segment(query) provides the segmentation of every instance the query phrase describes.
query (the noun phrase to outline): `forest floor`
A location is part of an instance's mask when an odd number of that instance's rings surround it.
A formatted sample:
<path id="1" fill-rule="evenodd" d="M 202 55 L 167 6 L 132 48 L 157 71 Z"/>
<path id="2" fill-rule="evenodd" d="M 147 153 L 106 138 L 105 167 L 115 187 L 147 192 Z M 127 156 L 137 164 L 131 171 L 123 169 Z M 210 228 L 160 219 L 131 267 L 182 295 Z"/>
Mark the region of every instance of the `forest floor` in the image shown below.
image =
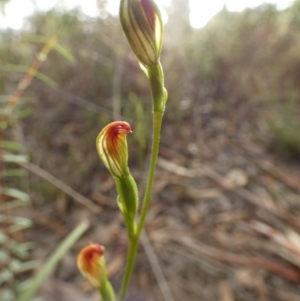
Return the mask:
<path id="1" fill-rule="evenodd" d="M 288 159 L 273 150 L 265 141 L 265 124 L 260 121 L 251 121 L 247 105 L 240 109 L 227 111 L 224 115 L 215 113 L 213 108 L 208 112 L 196 111 L 191 119 L 187 118 L 173 130 L 171 122 L 165 121 L 152 198 L 128 296 L 128 301 L 172 301 L 176 300 L 203 301 L 300 301 L 300 173 L 299 162 Z M 71 301 L 97 300 L 97 296 L 76 269 L 75 258 L 80 249 L 91 242 L 105 245 L 109 275 L 115 288 L 119 288 L 125 261 L 127 241 L 124 225 L 116 204 L 114 182 L 103 168 L 101 174 L 94 171 L 83 185 L 65 184 L 43 172 L 38 165 L 47 170 L 47 161 L 52 164 L 55 157 L 48 141 L 49 155 L 35 153 L 33 162 L 25 167 L 30 171 L 30 181 L 41 187 L 46 179 L 58 188 L 51 198 L 43 192 L 31 191 L 32 197 L 41 201 L 34 201 L 34 206 L 20 213 L 34 221 L 34 226 L 25 233 L 26 240 L 37 242 L 32 258 L 43 261 L 66 235 L 83 219 L 90 220 L 90 228 L 68 253 L 44 284 L 39 293 L 47 301 Z M 142 188 L 146 174 L 137 167 L 130 168 Z M 43 148 L 26 138 L 28 134 L 22 133 L 31 152 Z M 69 191 L 67 185 L 72 186 L 78 194 Z M 59 162 L 52 170 L 59 169 Z M 74 124 L 68 125 L 74 132 Z M 72 171 L 68 177 L 74 177 Z"/>

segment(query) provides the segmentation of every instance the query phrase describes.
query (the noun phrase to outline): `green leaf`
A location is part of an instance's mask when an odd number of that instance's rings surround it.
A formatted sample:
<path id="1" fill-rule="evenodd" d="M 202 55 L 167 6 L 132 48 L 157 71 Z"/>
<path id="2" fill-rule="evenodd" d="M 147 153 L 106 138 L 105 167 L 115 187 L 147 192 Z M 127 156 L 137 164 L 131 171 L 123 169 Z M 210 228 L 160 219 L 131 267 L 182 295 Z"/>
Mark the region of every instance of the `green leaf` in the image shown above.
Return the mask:
<path id="1" fill-rule="evenodd" d="M 12 198 L 20 200 L 26 202 L 28 202 L 30 199 L 29 195 L 26 193 L 17 189 L 11 188 L 1 188 L 0 186 L 0 194 L 12 197 Z"/>
<path id="2" fill-rule="evenodd" d="M 3 301 L 13 301 L 15 300 L 15 296 L 12 290 L 6 289 L 2 290 L 0 292 L 0 300 Z"/>
<path id="3" fill-rule="evenodd" d="M 0 272 L 0 285 L 4 283 L 12 281 L 14 278 L 13 273 L 8 269 L 2 269 Z"/>
<path id="4" fill-rule="evenodd" d="M 70 62 L 73 63 L 77 60 L 75 58 L 67 49 L 56 42 L 53 46 L 53 50 L 54 48 L 56 51 Z M 32 35 L 27 35 L 26 37 L 25 35 L 25 40 L 31 42 L 44 44 L 48 42 L 49 38 L 48 37 Z"/>
<path id="5" fill-rule="evenodd" d="M 6 153 L 7 154 L 3 154 L 0 158 L 1 159 L 5 162 L 17 163 L 21 163 L 28 162 L 28 156 L 24 155 L 18 155 Z"/>
<path id="6" fill-rule="evenodd" d="M 0 103 L 4 103 L 8 102 L 8 101 L 10 97 L 10 95 L 1 95 L 0 98 Z"/>
<path id="7" fill-rule="evenodd" d="M 10 116 L 9 123 L 12 124 L 16 123 L 19 120 L 26 117 L 32 113 L 32 110 L 27 108 L 25 109 L 20 110 L 13 112 L 15 113 L 11 116 Z M 11 112 L 8 112 L 8 115 L 12 115 L 11 114 Z"/>
<path id="8" fill-rule="evenodd" d="M 18 259 L 12 259 L 10 262 L 10 267 L 9 265 L 10 271 L 11 271 L 16 275 L 17 273 L 21 273 L 26 271 L 31 270 L 38 267 L 40 263 L 40 262 L 36 260 L 30 261 L 25 262 L 25 263 Z"/>
<path id="9" fill-rule="evenodd" d="M 36 79 L 37 78 L 46 84 L 53 88 L 54 88 L 58 87 L 58 83 L 57 83 L 53 80 L 47 76 L 37 71 L 35 75 Z"/>
<path id="10" fill-rule="evenodd" d="M 56 43 L 53 47 L 54 49 L 69 61 L 69 62 L 74 63 L 76 60 L 74 56 L 65 48 L 56 42 Z"/>
<path id="11" fill-rule="evenodd" d="M 58 85 L 57 83 L 47 76 L 42 73 L 36 70 L 34 76 L 46 84 L 52 87 L 52 88 L 56 88 Z M 26 73 L 28 71 L 29 67 L 27 66 L 16 65 L 10 64 L 8 64 L 2 67 L 2 69 L 6 71 L 22 72 Z"/>
<path id="12" fill-rule="evenodd" d="M 15 201 L 11 201 L 5 204 L 5 206 L 0 206 L 0 212 L 13 209 L 14 208 L 16 208 L 24 206 L 28 206 L 30 203 L 29 199 L 28 201 L 24 201 L 14 200 Z"/>
<path id="13" fill-rule="evenodd" d="M 38 268 L 40 266 L 40 262 L 36 260 L 31 260 L 33 261 L 29 261 L 22 263 L 21 261 L 18 265 L 15 270 L 15 273 L 20 273 L 31 270 Z"/>
<path id="14" fill-rule="evenodd" d="M 18 301 L 30 301 L 41 285 L 53 270 L 57 264 L 68 251 L 84 232 L 88 229 L 89 225 L 88 221 L 84 221 L 76 227 L 61 243 L 45 262 L 41 269 L 37 272 L 27 288 L 24 292 L 19 295 Z"/>
<path id="15" fill-rule="evenodd" d="M 10 241 L 9 240 L 8 236 L 2 233 L 0 233 L 0 244 L 4 244 L 8 242 L 6 241 Z"/>
<path id="16" fill-rule="evenodd" d="M 27 35 L 23 37 L 24 41 L 32 42 L 36 43 L 40 43 L 45 44 L 48 40 L 49 38 L 48 37 L 33 35 Z"/>
<path id="17" fill-rule="evenodd" d="M 21 169 L 6 169 L 5 171 L 4 169 L 2 176 L 0 173 L 0 177 L 22 177 L 26 175 L 28 173 L 25 170 Z"/>
<path id="18" fill-rule="evenodd" d="M 11 233 L 14 232 L 30 227 L 32 225 L 32 221 L 28 219 L 23 217 L 9 216 L 0 214 L 0 222 L 2 223 L 13 224 L 6 229 Z"/>
<path id="19" fill-rule="evenodd" d="M 11 249 L 14 255 L 23 260 L 24 260 L 29 256 L 29 252 L 35 245 L 35 244 L 31 242 L 23 243 L 21 244 L 14 241 L 12 241 L 11 245 Z"/>
<path id="20" fill-rule="evenodd" d="M 32 226 L 32 222 L 28 220 L 28 223 L 21 223 L 12 225 L 7 228 L 8 233 L 12 233 L 27 229 L 28 228 Z"/>
<path id="21" fill-rule="evenodd" d="M 0 249 L 0 262 L 7 262 L 9 259 L 9 255 L 4 249 Z"/>
<path id="22" fill-rule="evenodd" d="M 15 151 L 19 151 L 23 150 L 23 146 L 20 144 L 16 142 L 10 141 L 1 141 L 0 143 L 0 147 L 5 149 Z"/>
<path id="23" fill-rule="evenodd" d="M 9 267 L 10 271 L 14 273 L 14 274 L 18 271 L 20 267 L 22 262 L 18 259 L 11 259 L 9 263 Z"/>
<path id="24" fill-rule="evenodd" d="M 29 256 L 29 252 L 35 245 L 34 243 L 30 242 L 25 243 L 21 243 L 21 244 L 13 240 L 6 237 L 4 241 L 3 242 L 3 237 L 0 242 L 0 243 L 4 245 L 5 244 L 9 249 L 10 254 L 13 254 L 19 258 L 23 260 L 24 260 Z M 8 256 L 8 254 L 2 250 L 2 254 L 0 251 L 0 261 L 6 256 Z"/>
<path id="25" fill-rule="evenodd" d="M 0 95 L 0 103 L 7 103 L 11 96 L 12 95 Z M 22 100 L 22 102 L 34 102 L 35 100 L 35 98 L 31 97 L 19 97 L 20 100 Z"/>

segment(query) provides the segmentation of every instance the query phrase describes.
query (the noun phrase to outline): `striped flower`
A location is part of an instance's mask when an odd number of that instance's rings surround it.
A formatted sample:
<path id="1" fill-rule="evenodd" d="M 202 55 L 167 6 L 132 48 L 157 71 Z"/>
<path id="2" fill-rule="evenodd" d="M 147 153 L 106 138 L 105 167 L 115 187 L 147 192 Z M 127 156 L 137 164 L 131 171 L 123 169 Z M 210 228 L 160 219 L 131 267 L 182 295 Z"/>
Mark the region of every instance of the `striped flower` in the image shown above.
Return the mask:
<path id="1" fill-rule="evenodd" d="M 98 153 L 105 166 L 106 166 L 111 173 L 113 177 L 122 178 L 129 174 L 129 170 L 127 165 L 128 161 L 128 153 L 126 137 L 131 131 L 130 125 L 126 122 L 121 121 L 117 121 L 109 124 L 100 132 L 96 140 L 96 145 Z"/>
<path id="2" fill-rule="evenodd" d="M 87 279 L 92 286 L 96 288 L 100 288 L 102 283 L 106 281 L 106 272 L 104 255 L 105 249 L 103 246 L 96 244 L 92 244 L 82 249 L 78 255 L 76 260 L 77 266 L 83 277 Z"/>
<path id="3" fill-rule="evenodd" d="M 142 64 L 146 66 L 150 66 L 158 63 L 162 46 L 162 39 L 163 25 L 161 16 L 158 8 L 153 0 L 121 0 L 120 9 L 120 18 L 122 27 L 134 53 Z"/>

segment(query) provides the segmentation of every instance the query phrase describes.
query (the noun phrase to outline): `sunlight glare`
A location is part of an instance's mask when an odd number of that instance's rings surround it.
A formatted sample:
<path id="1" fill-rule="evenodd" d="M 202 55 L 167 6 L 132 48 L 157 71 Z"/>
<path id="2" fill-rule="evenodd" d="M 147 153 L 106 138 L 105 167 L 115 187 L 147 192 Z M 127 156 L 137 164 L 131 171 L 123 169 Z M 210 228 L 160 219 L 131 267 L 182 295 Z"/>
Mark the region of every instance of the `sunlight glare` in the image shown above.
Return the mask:
<path id="1" fill-rule="evenodd" d="M 254 8 L 264 3 L 269 3 L 276 4 L 277 8 L 281 10 L 285 9 L 292 4 L 294 0 L 250 0 L 210 0 L 209 2 L 205 1 L 195 0 L 190 0 L 190 18 L 191 26 L 195 28 L 200 28 L 205 26 L 211 18 L 219 12 L 223 8 L 224 4 L 228 10 L 231 11 L 241 12 L 248 7 L 250 8 Z"/>
<path id="2" fill-rule="evenodd" d="M 195 28 L 200 28 L 206 25 L 207 23 L 211 18 L 213 16 L 219 11 L 222 9 L 223 5 L 224 5 L 222 0 L 212 0 L 208 2 L 201 2 L 198 0 L 190 0 L 190 18 L 191 26 Z"/>
<path id="3" fill-rule="evenodd" d="M 40 11 L 47 11 L 53 8 L 57 2 L 56 0 L 46 0 L 48 1 L 42 0 L 35 0 L 36 5 Z"/>
<path id="4" fill-rule="evenodd" d="M 5 15 L 0 15 L 0 28 L 11 28 L 17 30 L 21 29 L 24 23 L 25 18 L 31 15 L 36 11 L 46 11 L 51 9 L 55 6 L 59 6 L 64 8 L 65 11 L 79 7 L 83 13 L 89 17 L 97 18 L 100 14 L 99 9 L 97 6 L 97 0 L 16 0 L 12 0 L 5 5 Z M 200 28 L 205 26 L 213 16 L 217 14 L 222 9 L 225 4 L 229 11 L 241 11 L 248 7 L 254 8 L 264 3 L 271 3 L 276 4 L 277 8 L 282 10 L 286 8 L 296 0 L 224 0 L 211 0 L 207 1 L 197 0 L 185 0 L 189 1 L 190 15 L 190 22 L 192 27 L 196 28 Z M 108 0 L 107 7 L 108 12 L 114 16 L 118 15 L 120 0 Z M 162 7 L 162 14 L 164 22 L 167 22 L 168 16 L 164 8 L 168 6 L 172 3 L 172 0 L 155 0 L 160 7 Z"/>
<path id="5" fill-rule="evenodd" d="M 17 30 L 21 29 L 23 27 L 24 21 L 25 18 L 33 14 L 34 10 L 34 5 L 30 2 L 25 6 L 20 9 L 20 2 L 17 0 L 11 0 L 5 7 L 5 14 L 4 16 L 0 18 L 1 19 L 0 26 L 3 27 L 8 27 Z"/>

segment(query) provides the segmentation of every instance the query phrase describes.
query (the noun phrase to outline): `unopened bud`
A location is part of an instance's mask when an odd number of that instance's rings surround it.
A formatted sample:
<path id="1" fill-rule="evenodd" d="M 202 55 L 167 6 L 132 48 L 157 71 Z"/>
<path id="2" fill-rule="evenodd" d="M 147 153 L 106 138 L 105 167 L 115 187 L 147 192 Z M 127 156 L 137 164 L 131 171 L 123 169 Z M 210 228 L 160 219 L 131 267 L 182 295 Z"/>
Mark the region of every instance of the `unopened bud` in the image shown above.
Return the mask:
<path id="1" fill-rule="evenodd" d="M 160 56 L 162 45 L 162 39 L 163 25 L 160 12 L 157 6 L 153 0 L 121 0 L 120 9 L 120 18 L 122 26 L 131 47 L 140 62 L 147 67 L 158 63 Z"/>
<path id="2" fill-rule="evenodd" d="M 128 151 L 126 138 L 127 134 L 131 132 L 130 125 L 126 122 L 121 121 L 117 121 L 109 124 L 100 132 L 96 140 L 96 145 L 98 153 L 101 159 L 112 175 L 113 177 L 120 178 L 126 177 L 129 173 L 128 164 Z"/>
<path id="3" fill-rule="evenodd" d="M 81 250 L 77 257 L 77 266 L 83 277 L 87 279 L 92 286 L 96 288 L 101 288 L 101 284 L 102 285 L 106 283 L 106 271 L 104 255 L 105 249 L 103 246 L 97 244 L 93 244 L 86 247 Z"/>

